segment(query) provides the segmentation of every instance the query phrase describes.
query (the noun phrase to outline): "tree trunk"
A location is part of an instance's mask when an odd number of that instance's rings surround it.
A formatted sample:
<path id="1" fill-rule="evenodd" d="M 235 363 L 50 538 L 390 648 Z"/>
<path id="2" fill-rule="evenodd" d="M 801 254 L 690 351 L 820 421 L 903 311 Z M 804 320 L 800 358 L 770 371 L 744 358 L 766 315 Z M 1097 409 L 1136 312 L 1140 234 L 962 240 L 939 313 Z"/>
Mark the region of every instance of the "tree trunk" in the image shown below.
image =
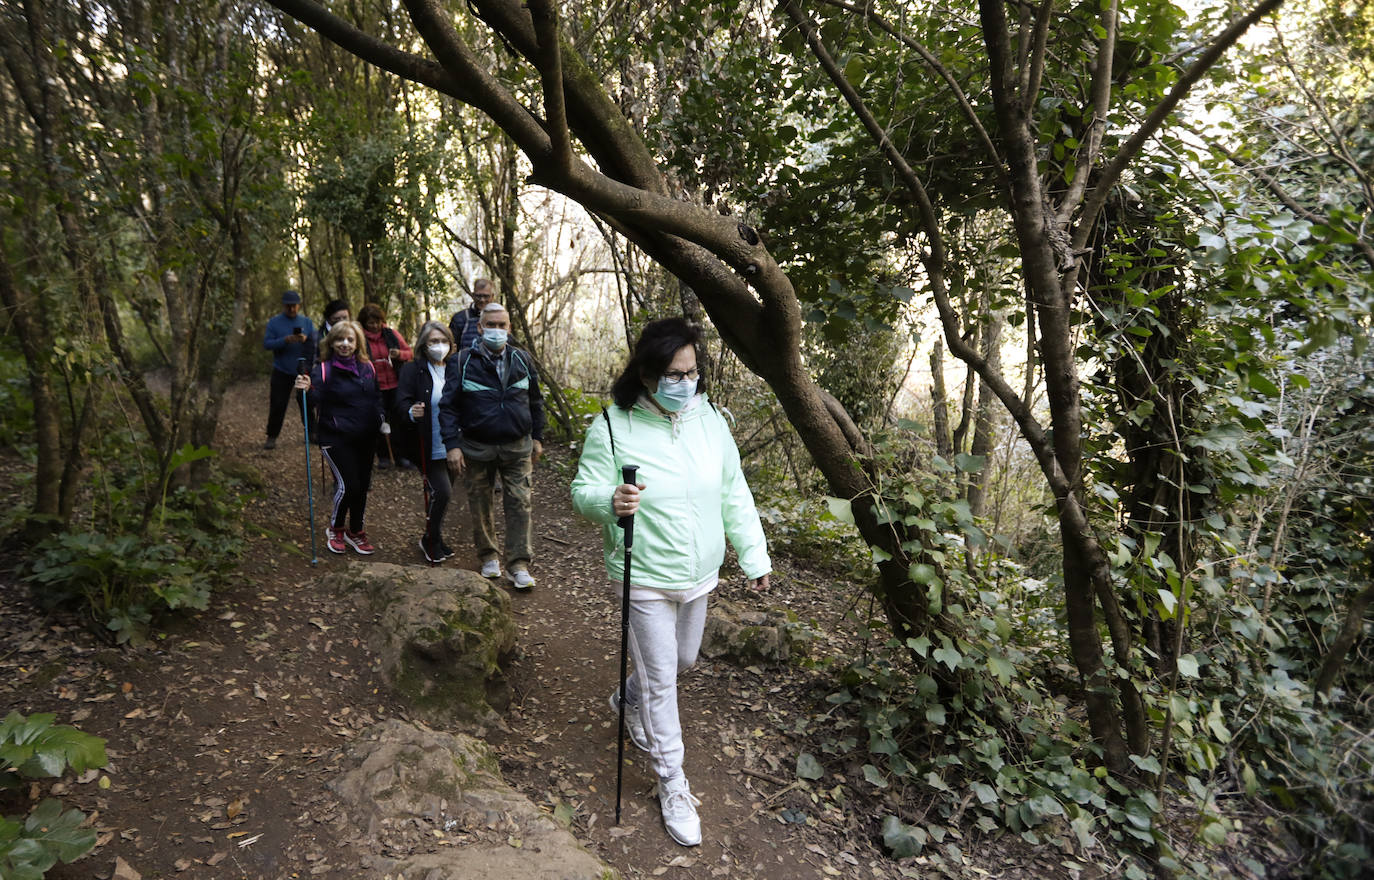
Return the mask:
<path id="1" fill-rule="evenodd" d="M 982 517 L 985 505 L 985 489 L 990 469 L 988 461 L 992 448 L 995 423 L 995 396 L 986 383 L 980 381 L 978 401 L 975 413 L 973 436 L 969 454 L 983 458 L 983 466 L 976 471 L 966 474 L 966 497 L 972 517 Z M 989 369 L 1000 371 L 1000 345 L 1002 321 L 999 315 L 992 315 L 983 328 L 982 352 Z"/>
<path id="2" fill-rule="evenodd" d="M 1328 695 L 1343 667 L 1347 654 L 1364 629 L 1365 623 L 1364 617 L 1367 610 L 1374 601 L 1374 581 L 1371 581 L 1352 599 L 1340 629 L 1323 659 L 1313 687 L 1315 692 L 1324 696 Z"/>
<path id="3" fill-rule="evenodd" d="M 0 299 L 12 323 L 14 336 L 25 359 L 28 387 L 33 410 L 37 462 L 34 485 L 34 515 L 25 521 L 24 538 L 29 542 L 36 541 L 65 523 L 61 515 L 60 495 L 63 453 L 61 408 L 53 388 L 49 356 L 52 350 L 51 342 L 31 313 L 33 306 L 27 293 L 17 288 L 5 252 L 0 248 Z"/>
<path id="4" fill-rule="evenodd" d="M 949 423 L 948 400 L 943 372 L 944 349 L 942 340 L 936 339 L 930 357 L 930 364 L 932 376 L 932 398 L 934 439 L 937 453 L 947 460 L 953 459 L 953 451 Z"/>

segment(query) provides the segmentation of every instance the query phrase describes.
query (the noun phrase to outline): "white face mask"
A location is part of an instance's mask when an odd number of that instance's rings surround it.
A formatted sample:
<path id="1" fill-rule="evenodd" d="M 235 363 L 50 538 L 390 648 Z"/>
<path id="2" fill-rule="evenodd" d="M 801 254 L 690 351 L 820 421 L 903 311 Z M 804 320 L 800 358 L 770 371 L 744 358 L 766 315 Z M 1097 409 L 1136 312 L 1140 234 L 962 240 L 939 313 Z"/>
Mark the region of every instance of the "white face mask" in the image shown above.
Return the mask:
<path id="1" fill-rule="evenodd" d="M 484 327 L 482 330 L 482 340 L 489 350 L 494 352 L 499 351 L 504 348 L 507 342 L 507 331 L 499 328 L 492 328 Z"/>
<path id="2" fill-rule="evenodd" d="M 431 360 L 437 363 L 441 362 L 447 355 L 450 349 L 446 342 L 436 342 L 428 344 L 426 349 Z"/>
<path id="3" fill-rule="evenodd" d="M 680 380 L 670 380 L 665 377 L 659 379 L 658 390 L 653 393 L 654 399 L 666 410 L 670 412 L 678 412 L 695 395 L 698 383 L 698 378 L 684 378 Z"/>

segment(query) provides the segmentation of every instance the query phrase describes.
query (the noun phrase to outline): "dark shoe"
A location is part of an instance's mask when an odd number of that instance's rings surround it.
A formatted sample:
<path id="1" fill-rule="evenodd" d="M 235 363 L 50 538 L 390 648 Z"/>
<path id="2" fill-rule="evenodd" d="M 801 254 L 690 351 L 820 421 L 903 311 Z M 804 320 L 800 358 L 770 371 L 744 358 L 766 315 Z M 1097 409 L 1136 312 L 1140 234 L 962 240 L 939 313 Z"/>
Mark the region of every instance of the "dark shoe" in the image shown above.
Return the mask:
<path id="1" fill-rule="evenodd" d="M 276 437 L 268 437 L 265 442 L 262 448 L 265 450 L 271 450 L 275 448 L 276 444 Z"/>
<path id="2" fill-rule="evenodd" d="M 413 462 L 404 458 L 399 458 L 397 461 L 397 467 L 403 470 L 417 470 L 417 465 Z"/>
<path id="3" fill-rule="evenodd" d="M 439 551 L 441 560 L 445 560 L 454 556 L 456 552 L 451 548 L 440 538 L 439 543 Z"/>
<path id="4" fill-rule="evenodd" d="M 392 463 L 389 459 L 379 459 L 377 462 L 377 468 L 382 470 L 390 468 Z"/>

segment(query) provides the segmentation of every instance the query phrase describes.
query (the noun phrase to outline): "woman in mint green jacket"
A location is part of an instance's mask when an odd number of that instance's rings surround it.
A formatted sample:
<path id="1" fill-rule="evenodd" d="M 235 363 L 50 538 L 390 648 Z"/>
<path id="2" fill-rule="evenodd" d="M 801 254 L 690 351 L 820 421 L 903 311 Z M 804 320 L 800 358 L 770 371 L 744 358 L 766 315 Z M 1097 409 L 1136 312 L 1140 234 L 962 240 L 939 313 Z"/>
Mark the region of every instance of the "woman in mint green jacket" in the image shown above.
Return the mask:
<path id="1" fill-rule="evenodd" d="M 574 507 L 584 517 L 602 526 L 607 575 L 618 590 L 623 581 L 624 537 L 616 523 L 621 516 L 636 515 L 630 602 L 630 653 L 635 668 L 626 685 L 626 717 L 632 740 L 653 758 L 665 827 L 677 842 L 687 847 L 701 843 L 700 823 L 683 769 L 684 749 L 677 703 L 677 675 L 695 663 L 703 635 L 708 595 L 716 585 L 728 538 L 753 589 L 767 589 L 771 567 L 762 527 L 740 465 L 738 450 L 725 420 L 707 400 L 697 367 L 700 332 L 682 318 L 669 318 L 648 323 L 636 344 L 631 360 L 611 390 L 615 403 L 589 426 L 572 492 Z M 638 485 L 620 483 L 622 465 L 638 465 Z M 613 710 L 619 710 L 619 691 L 609 699 Z"/>

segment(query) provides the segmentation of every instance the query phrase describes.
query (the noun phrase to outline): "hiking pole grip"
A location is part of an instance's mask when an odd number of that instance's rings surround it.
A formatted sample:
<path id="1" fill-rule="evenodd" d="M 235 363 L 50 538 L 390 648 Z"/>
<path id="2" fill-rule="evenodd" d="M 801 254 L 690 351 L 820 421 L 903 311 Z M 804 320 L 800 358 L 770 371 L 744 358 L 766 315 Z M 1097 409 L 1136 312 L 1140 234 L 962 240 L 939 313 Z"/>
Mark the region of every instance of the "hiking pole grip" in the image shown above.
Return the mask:
<path id="1" fill-rule="evenodd" d="M 624 530 L 625 546 L 627 550 L 632 546 L 634 515 L 627 515 L 619 517 L 617 525 Z M 624 484 L 636 485 L 637 465 L 623 465 L 622 470 L 622 480 Z"/>

